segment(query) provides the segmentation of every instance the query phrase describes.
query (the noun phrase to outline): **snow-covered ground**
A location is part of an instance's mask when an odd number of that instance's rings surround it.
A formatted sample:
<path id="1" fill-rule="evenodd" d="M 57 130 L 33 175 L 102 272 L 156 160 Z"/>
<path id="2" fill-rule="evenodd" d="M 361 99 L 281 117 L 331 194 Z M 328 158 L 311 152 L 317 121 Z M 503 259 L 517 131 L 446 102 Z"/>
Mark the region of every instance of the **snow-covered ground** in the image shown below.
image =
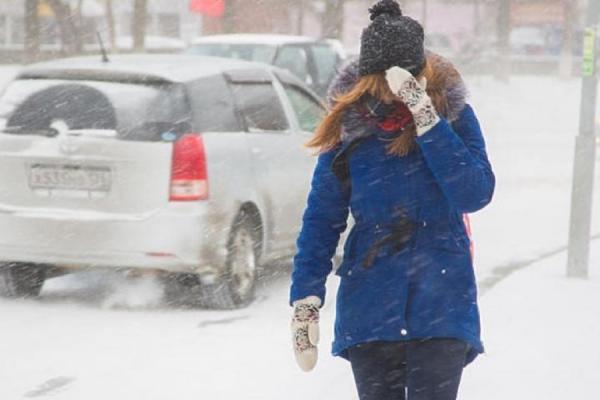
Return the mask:
<path id="1" fill-rule="evenodd" d="M 293 363 L 288 342 L 288 308 L 284 305 L 285 280 L 270 282 L 260 299 L 251 309 L 227 313 L 202 311 L 188 311 L 153 308 L 104 309 L 109 303 L 120 298 L 121 304 L 129 304 L 125 298 L 134 294 L 137 300 L 152 299 L 155 292 L 150 281 L 120 287 L 123 293 L 104 293 L 102 284 L 77 286 L 65 279 L 61 284 L 55 280 L 45 292 L 43 300 L 35 302 L 0 302 L 0 355 L 0 399 L 47 398 L 64 400 L 113 398 L 138 400 L 187 399 L 356 399 L 349 367 L 345 362 L 324 353 L 316 370 L 310 374 L 301 373 Z M 597 399 L 600 395 L 600 346 L 597 341 L 600 336 L 600 241 L 594 241 L 590 281 L 565 279 L 565 258 L 562 254 L 513 274 L 486 294 L 481 300 L 487 353 L 466 369 L 460 398 L 464 400 L 536 399 L 553 400 L 574 399 Z M 323 312 L 323 325 L 332 324 L 332 302 Z M 332 338 L 327 328 L 323 337 L 325 344 Z"/>
<path id="2" fill-rule="evenodd" d="M 571 195 L 571 184 L 575 137 L 579 131 L 580 81 L 575 79 L 563 80 L 541 76 L 537 77 L 515 77 L 508 85 L 486 78 L 473 78 L 468 80 L 474 103 L 487 139 L 489 154 L 497 176 L 497 190 L 493 203 L 487 208 L 473 216 L 478 271 L 481 278 L 489 276 L 495 268 L 533 259 L 566 245 L 568 238 L 568 229 Z M 600 201 L 595 201 L 593 233 L 600 234 Z M 595 179 L 596 193 L 600 193 L 600 169 Z M 600 162 L 600 150 L 596 158 Z"/>
<path id="3" fill-rule="evenodd" d="M 250 399 L 356 399 L 348 363 L 328 356 L 334 305 L 331 295 L 323 311 L 323 340 L 321 361 L 313 374 L 303 374 L 295 366 L 289 343 L 289 312 L 287 301 L 288 274 L 282 273 L 262 285 L 257 302 L 248 309 L 230 312 L 170 309 L 160 305 L 160 289 L 153 280 L 117 281 L 99 274 L 54 279 L 47 282 L 40 301 L 0 301 L 0 399 L 40 398 L 67 399 Z M 481 301 L 487 354 L 467 369 L 460 398 L 477 400 L 501 398 L 522 399 L 600 399 L 598 368 L 600 364 L 600 313 L 593 309 L 600 301 L 600 242 L 595 240 L 592 277 L 585 282 L 564 279 L 564 253 L 548 259 L 543 256 L 565 246 L 567 239 L 574 138 L 578 129 L 579 81 L 539 77 L 517 77 L 508 85 L 484 77 L 468 78 L 474 106 L 482 122 L 499 183 L 494 204 L 473 217 L 479 280 L 486 284 L 504 276 L 504 281 L 484 291 Z M 544 259 L 507 277 L 506 271 L 540 257 Z M 594 232 L 600 232 L 600 201 L 595 202 Z M 0 82 L 13 72 L 0 69 Z M 329 293 L 335 292 L 336 279 L 330 279 Z M 600 170 L 595 184 L 600 188 Z"/>
<path id="4" fill-rule="evenodd" d="M 600 239 L 593 242 L 590 280 L 565 279 L 566 255 L 562 253 L 516 273 L 499 284 L 482 298 L 481 305 L 487 353 L 465 370 L 460 399 L 466 400 L 482 400 L 529 399 L 558 400 L 567 399 L 590 400 L 600 399 L 600 311 Z"/>

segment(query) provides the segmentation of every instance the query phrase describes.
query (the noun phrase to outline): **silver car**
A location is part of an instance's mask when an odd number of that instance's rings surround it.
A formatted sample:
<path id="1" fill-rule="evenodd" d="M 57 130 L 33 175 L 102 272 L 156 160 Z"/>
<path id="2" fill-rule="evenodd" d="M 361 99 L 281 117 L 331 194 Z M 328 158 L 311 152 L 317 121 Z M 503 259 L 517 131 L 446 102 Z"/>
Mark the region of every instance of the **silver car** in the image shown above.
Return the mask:
<path id="1" fill-rule="evenodd" d="M 224 57 L 266 63 L 288 70 L 305 83 L 319 95 L 325 96 L 328 88 L 338 69 L 346 59 L 346 53 L 340 41 L 331 39 L 319 39 L 303 36 L 280 35 L 270 34 L 227 34 L 204 36 L 196 39 L 186 51 L 187 54 Z"/>
<path id="2" fill-rule="evenodd" d="M 98 57 L 70 59 L 34 65 L 24 70 L 8 86 L 0 100 L 0 295 L 16 297 L 35 296 L 40 292 L 44 279 L 78 269 L 98 267 L 155 273 L 165 278 L 168 298 L 177 298 L 183 294 L 211 307 L 232 308 L 248 305 L 252 300 L 259 266 L 292 255 L 315 159 L 302 147 L 325 111 L 320 100 L 304 84 L 287 72 L 265 65 L 235 60 L 193 56 L 118 56 L 105 63 Z"/>

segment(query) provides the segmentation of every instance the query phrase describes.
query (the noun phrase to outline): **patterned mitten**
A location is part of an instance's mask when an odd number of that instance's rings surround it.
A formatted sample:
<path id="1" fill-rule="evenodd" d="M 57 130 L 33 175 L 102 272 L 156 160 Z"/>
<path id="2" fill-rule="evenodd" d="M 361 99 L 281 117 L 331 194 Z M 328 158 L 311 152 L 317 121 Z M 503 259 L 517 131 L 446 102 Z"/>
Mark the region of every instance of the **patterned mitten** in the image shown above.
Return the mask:
<path id="1" fill-rule="evenodd" d="M 412 113 L 416 126 L 417 136 L 421 136 L 435 126 L 440 120 L 437 112 L 433 105 L 431 100 L 426 91 L 427 82 L 425 78 L 419 81 L 409 72 L 399 67 L 393 67 L 386 71 L 386 78 L 389 86 L 393 93 L 400 97 Z"/>
<path id="2" fill-rule="evenodd" d="M 315 367 L 318 357 L 318 351 L 317 347 L 319 340 L 319 309 L 321 305 L 321 300 L 315 296 L 311 296 L 293 303 L 294 309 L 293 319 L 291 324 L 293 344 L 296 360 L 301 369 L 307 372 L 311 371 Z"/>

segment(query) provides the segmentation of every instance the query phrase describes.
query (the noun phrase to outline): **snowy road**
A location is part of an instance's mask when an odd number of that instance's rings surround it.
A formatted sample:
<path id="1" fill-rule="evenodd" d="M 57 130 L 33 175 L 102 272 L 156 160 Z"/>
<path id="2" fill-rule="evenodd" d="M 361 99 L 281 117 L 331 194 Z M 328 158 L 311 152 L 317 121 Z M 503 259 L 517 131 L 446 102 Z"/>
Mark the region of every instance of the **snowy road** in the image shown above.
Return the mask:
<path id="1" fill-rule="evenodd" d="M 294 365 L 289 344 L 287 294 L 287 275 L 283 271 L 261 288 L 258 301 L 248 309 L 231 312 L 168 309 L 160 305 L 160 290 L 154 282 L 146 280 L 117 283 L 107 277 L 94 274 L 50 280 L 45 287 L 41 299 L 33 301 L 0 301 L 0 399 L 50 398 L 59 400 L 82 399 L 179 399 L 355 399 L 349 367 L 345 362 L 328 356 L 334 305 L 331 295 L 323 313 L 322 358 L 314 375 L 301 374 Z M 562 80 L 539 77 L 513 79 L 509 86 L 484 78 L 469 78 L 473 101 L 487 136 L 489 150 L 498 178 L 497 194 L 493 205 L 473 217 L 479 279 L 483 280 L 494 273 L 494 268 L 529 259 L 564 245 L 567 239 L 573 147 L 578 122 L 579 84 L 577 80 Z M 600 232 L 600 201 L 596 201 L 594 232 Z M 331 279 L 329 293 L 335 290 L 336 279 Z M 600 173 L 595 183 L 600 187 Z"/>
<path id="2" fill-rule="evenodd" d="M 109 304 L 127 306 L 133 297 L 135 302 L 145 299 L 152 303 L 157 289 L 149 281 L 118 285 L 115 294 L 107 283 L 81 284 L 81 280 L 66 278 L 48 285 L 41 300 L 32 302 L 0 302 L 0 329 L 2 340 L 0 344 L 0 399 L 38 398 L 71 399 L 243 399 L 305 399 L 309 394 L 316 398 L 337 398 L 341 382 L 347 382 L 344 398 L 351 398 L 351 380 L 344 362 L 324 356 L 319 370 L 327 375 L 327 379 L 311 380 L 296 369 L 290 356 L 288 324 L 289 310 L 285 303 L 285 278 L 273 283 L 261 293 L 261 297 L 250 309 L 232 312 L 192 311 L 154 308 L 129 307 L 125 310 L 104 308 Z M 324 323 L 331 323 L 331 303 Z M 302 382 L 313 387 L 297 387 Z M 331 341 L 327 334 L 324 342 Z"/>

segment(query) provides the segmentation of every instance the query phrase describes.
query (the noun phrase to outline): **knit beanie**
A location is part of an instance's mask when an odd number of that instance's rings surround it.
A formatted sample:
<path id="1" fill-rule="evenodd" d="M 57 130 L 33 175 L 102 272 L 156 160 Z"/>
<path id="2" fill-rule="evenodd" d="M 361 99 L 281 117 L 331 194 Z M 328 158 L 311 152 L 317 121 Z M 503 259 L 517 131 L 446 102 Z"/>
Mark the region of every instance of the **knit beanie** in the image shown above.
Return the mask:
<path id="1" fill-rule="evenodd" d="M 381 0 L 369 10 L 372 23 L 362 32 L 359 65 L 359 72 L 361 76 L 383 72 L 392 67 L 397 66 L 407 70 L 414 76 L 420 75 L 425 66 L 424 31 L 421 25 L 415 20 L 402 14 L 399 4 L 394 0 Z"/>

